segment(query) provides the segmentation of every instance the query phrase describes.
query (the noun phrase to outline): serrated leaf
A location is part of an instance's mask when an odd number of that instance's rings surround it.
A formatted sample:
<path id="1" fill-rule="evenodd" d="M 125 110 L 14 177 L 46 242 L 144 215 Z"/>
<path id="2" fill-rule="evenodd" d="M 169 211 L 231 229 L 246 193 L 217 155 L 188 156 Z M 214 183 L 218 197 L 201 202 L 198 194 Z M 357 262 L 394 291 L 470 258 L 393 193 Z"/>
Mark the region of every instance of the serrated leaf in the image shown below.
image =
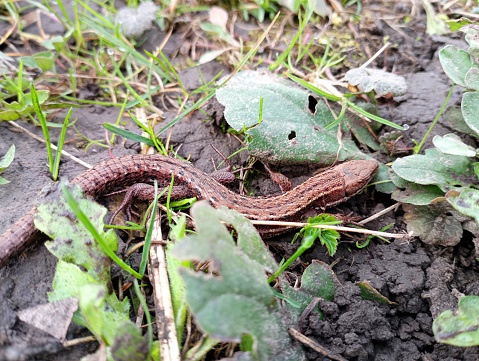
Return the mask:
<path id="1" fill-rule="evenodd" d="M 87 272 L 83 271 L 76 265 L 59 260 L 57 264 L 51 292 L 48 292 L 48 298 L 50 302 L 53 302 L 71 297 L 78 298 L 79 291 L 83 286 L 91 284 L 101 284 L 96 280 Z M 112 309 L 116 311 L 116 312 L 128 314 L 130 305 L 126 297 L 121 303 L 116 296 L 114 292 L 106 296 L 106 301 Z"/>
<path id="2" fill-rule="evenodd" d="M 274 300 L 274 295 L 267 283 L 262 257 L 256 256 L 259 261 L 252 259 L 241 250 L 252 250 L 256 245 L 237 247 L 230 233 L 220 221 L 225 213 L 233 213 L 237 223 L 233 225 L 239 236 L 249 221 L 238 213 L 225 208 L 218 210 L 211 207 L 206 201 L 196 202 L 191 210 L 197 229 L 197 234 L 188 236 L 174 246 L 172 252 L 177 258 L 185 260 L 210 261 L 210 274 L 196 273 L 183 267 L 180 271 L 186 286 L 186 299 L 199 326 L 212 337 L 222 340 L 241 342 L 247 334 L 253 342 L 242 344 L 243 346 L 249 344 L 252 349 L 242 350 L 251 352 L 254 358 L 260 360 L 300 360 L 304 357 L 300 349 L 292 346 L 287 331 Z M 267 252 L 263 244 L 261 252 Z M 241 242 L 247 242 L 246 236 Z"/>
<path id="3" fill-rule="evenodd" d="M 43 203 L 37 207 L 38 211 L 34 218 L 36 227 L 55 240 L 44 243 L 50 252 L 63 261 L 83 266 L 100 283 L 109 284 L 110 280 L 109 270 L 112 260 L 106 255 L 90 233 L 72 214 L 71 210 L 59 187 L 55 187 L 44 199 Z M 75 185 L 72 194 L 80 207 L 113 250 L 117 250 L 117 239 L 113 230 L 103 231 L 104 224 L 103 219 L 107 212 L 106 208 L 84 197 L 79 186 Z"/>
<path id="4" fill-rule="evenodd" d="M 465 92 L 462 99 L 461 108 L 464 120 L 469 127 L 476 132 L 477 137 L 479 134 L 479 92 Z"/>
<path id="5" fill-rule="evenodd" d="M 416 206 L 408 204 L 402 204 L 405 211 L 404 220 L 407 225 L 407 231 L 413 236 L 418 236 L 424 242 L 428 244 L 447 246 L 454 246 L 458 244 L 462 237 L 463 231 L 461 223 L 452 215 L 450 215 L 451 207 L 445 202 L 424 206 Z"/>
<path id="6" fill-rule="evenodd" d="M 447 134 L 442 137 L 438 135 L 434 136 L 433 143 L 437 149 L 443 153 L 447 154 L 463 156 L 468 157 L 476 157 L 476 150 L 472 147 L 466 144 L 462 141 L 460 137 L 455 134 Z"/>
<path id="7" fill-rule="evenodd" d="M 464 347 L 476 346 L 479 345 L 479 296 L 463 296 L 458 303 L 458 310 L 455 312 L 448 310 L 440 314 L 433 322 L 433 331 L 436 341 L 447 344 Z"/>
<path id="8" fill-rule="evenodd" d="M 344 78 L 350 85 L 358 86 L 360 90 L 367 93 L 373 91 L 379 96 L 383 96 L 390 94 L 393 96 L 400 96 L 406 94 L 407 90 L 407 84 L 405 78 L 379 69 L 358 68 L 349 70 L 346 74 Z"/>
<path id="9" fill-rule="evenodd" d="M 463 177 L 473 175 L 472 162 L 469 158 L 463 156 L 447 155 L 435 149 L 427 149 L 424 155 L 414 155 L 401 158 L 396 160 L 392 165 L 394 172 L 402 178 L 408 181 L 424 185 L 428 185 L 433 184 L 439 186 L 445 193 L 455 186 L 467 186 L 471 184 Z"/>
<path id="10" fill-rule="evenodd" d="M 118 333 L 121 335 L 124 334 L 118 330 L 125 329 L 127 323 L 131 323 L 128 313 L 116 312 L 108 308 L 105 304 L 107 293 L 105 286 L 98 284 L 89 284 L 80 288 L 79 293 L 79 310 L 85 325 L 94 335 L 97 339 L 105 342 L 108 347 L 114 343 Z"/>

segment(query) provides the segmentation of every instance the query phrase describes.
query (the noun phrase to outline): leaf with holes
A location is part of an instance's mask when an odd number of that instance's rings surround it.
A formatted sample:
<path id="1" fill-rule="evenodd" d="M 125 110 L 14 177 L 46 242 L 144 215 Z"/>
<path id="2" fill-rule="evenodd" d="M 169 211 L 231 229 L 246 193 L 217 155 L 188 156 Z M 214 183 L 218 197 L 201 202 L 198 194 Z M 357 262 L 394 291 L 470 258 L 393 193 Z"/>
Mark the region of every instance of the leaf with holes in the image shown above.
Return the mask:
<path id="1" fill-rule="evenodd" d="M 297 163 L 295 164 L 318 162 L 322 164 L 333 164 L 338 154 L 340 161 L 348 159 L 363 159 L 368 158 L 357 147 L 345 132 L 338 137 L 338 125 L 325 129 L 335 122 L 341 111 L 335 103 L 313 97 L 306 91 L 297 87 L 290 81 L 273 75 L 267 72 L 243 71 L 234 76 L 226 85 L 217 90 L 216 96 L 219 102 L 225 106 L 225 118 L 229 125 L 239 132 L 245 130 L 249 140 L 248 149 L 253 156 L 271 163 Z M 354 116 L 347 113 L 347 117 Z M 348 125 L 352 122 L 343 122 Z"/>

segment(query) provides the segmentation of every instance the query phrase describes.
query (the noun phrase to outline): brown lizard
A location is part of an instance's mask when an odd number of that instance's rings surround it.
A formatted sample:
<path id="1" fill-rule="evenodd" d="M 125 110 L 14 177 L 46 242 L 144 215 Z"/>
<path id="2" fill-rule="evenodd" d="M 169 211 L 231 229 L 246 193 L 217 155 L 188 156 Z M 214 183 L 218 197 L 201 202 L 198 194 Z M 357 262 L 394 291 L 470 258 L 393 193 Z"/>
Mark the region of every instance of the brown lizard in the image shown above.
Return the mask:
<path id="1" fill-rule="evenodd" d="M 372 160 L 355 160 L 343 163 L 314 176 L 286 193 L 270 197 L 253 197 L 236 194 L 205 173 L 185 162 L 156 154 L 158 155 L 140 155 L 128 156 L 112 159 L 99 164 L 74 178 L 71 183 L 78 184 L 86 195 L 95 198 L 108 193 L 115 189 L 140 183 L 151 182 L 154 178 L 168 183 L 174 175 L 175 184 L 183 187 L 187 190 L 185 196 L 194 196 L 200 199 L 207 199 L 213 207 L 223 206 L 236 210 L 252 220 L 299 221 L 308 207 L 313 206 L 323 209 L 333 206 L 350 198 L 366 186 L 378 168 L 377 162 Z M 33 217 L 36 211 L 34 208 L 14 224 L 0 236 L 0 267 L 6 264 L 10 258 L 25 250 L 37 237 L 39 233 L 35 228 Z M 282 232 L 289 228 L 282 227 L 256 226 L 261 235 L 266 237 Z"/>

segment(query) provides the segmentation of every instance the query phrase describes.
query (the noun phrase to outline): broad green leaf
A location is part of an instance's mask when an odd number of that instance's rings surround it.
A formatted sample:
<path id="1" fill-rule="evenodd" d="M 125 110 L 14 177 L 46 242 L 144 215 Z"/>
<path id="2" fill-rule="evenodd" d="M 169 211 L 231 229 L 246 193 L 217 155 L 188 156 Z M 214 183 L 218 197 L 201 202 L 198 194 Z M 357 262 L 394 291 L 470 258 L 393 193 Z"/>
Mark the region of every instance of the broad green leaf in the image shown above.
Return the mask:
<path id="1" fill-rule="evenodd" d="M 472 24 L 466 25 L 460 29 L 464 34 L 465 32 L 465 39 L 469 46 L 468 52 L 477 65 L 478 62 L 479 64 L 479 43 L 478 39 L 479 31 L 479 27 L 476 22 L 476 24 Z"/>
<path id="2" fill-rule="evenodd" d="M 436 341 L 447 344 L 463 347 L 479 346 L 479 296 L 463 296 L 458 303 L 458 310 L 455 312 L 448 310 L 440 314 L 433 322 L 433 331 Z"/>
<path id="3" fill-rule="evenodd" d="M 132 324 L 129 318 L 128 312 L 117 312 L 113 311 L 105 304 L 107 293 L 105 285 L 89 284 L 82 287 L 79 292 L 79 311 L 85 326 L 90 330 L 99 341 L 105 341 L 106 345 L 110 346 L 114 343 L 116 338 L 123 335 L 122 329 L 129 328 L 125 324 Z M 121 342 L 121 338 L 117 341 Z"/>
<path id="4" fill-rule="evenodd" d="M 380 124 L 376 122 L 372 122 L 368 123 L 368 127 L 365 127 L 364 122 L 367 121 L 355 116 L 351 116 L 349 117 L 345 117 L 344 122 L 345 129 L 349 129 L 359 143 L 364 145 L 375 151 L 379 150 L 380 147 L 376 139 L 375 135 L 371 133 L 371 129 L 380 125 Z M 370 113 L 375 111 L 370 109 L 365 109 Z"/>
<path id="5" fill-rule="evenodd" d="M 463 115 L 460 107 L 456 106 L 452 106 L 445 110 L 443 117 L 443 121 L 444 125 L 453 129 L 459 132 L 470 135 L 476 137 L 478 133 L 473 130 L 465 123 Z"/>
<path id="6" fill-rule="evenodd" d="M 415 183 L 426 185 L 433 184 L 439 186 L 445 193 L 455 186 L 467 186 L 471 183 L 462 178 L 466 175 L 469 176 L 473 174 L 472 161 L 468 157 L 444 154 L 436 149 L 427 149 L 424 155 L 413 155 L 397 159 L 392 165 L 392 168 L 397 175 L 406 180 Z"/>
<path id="7" fill-rule="evenodd" d="M 448 33 L 446 22 L 445 24 L 444 16 L 436 14 L 436 13 L 430 1 L 424 0 L 420 2 L 424 8 L 426 15 L 426 20 L 427 24 L 426 31 L 428 35 L 442 35 Z"/>
<path id="8" fill-rule="evenodd" d="M 29 114 L 34 110 L 32 101 L 32 97 L 29 92 L 28 94 L 24 95 L 20 102 L 4 103 L 4 110 L 0 110 L 0 120 L 5 120 L 10 121 L 15 120 L 19 118 L 24 115 Z M 49 96 L 49 92 L 45 90 L 39 90 L 37 92 L 39 103 L 42 104 L 47 100 Z"/>
<path id="9" fill-rule="evenodd" d="M 329 265 L 319 261 L 313 261 L 305 270 L 301 278 L 301 288 L 297 289 L 290 286 L 286 283 L 282 284 L 283 294 L 290 300 L 294 301 L 294 305 L 291 301 L 288 305 L 294 321 L 300 320 L 299 319 L 304 309 L 316 298 L 322 298 L 331 302 L 334 298 L 334 293 L 339 282 L 336 276 L 329 266 Z M 315 307 L 314 311 L 319 312 L 319 308 Z"/>
<path id="10" fill-rule="evenodd" d="M 424 242 L 428 244 L 446 246 L 454 246 L 459 243 L 462 237 L 463 231 L 461 223 L 451 213 L 452 208 L 445 202 L 424 206 L 416 206 L 408 204 L 402 204 L 405 211 L 404 220 L 407 225 L 407 230 L 410 235 L 419 237 Z"/>
<path id="11" fill-rule="evenodd" d="M 390 168 L 380 163 L 378 170 L 371 183 L 374 183 L 377 190 L 382 193 L 391 194 L 395 189 L 396 191 L 396 186 L 391 177 L 391 173 L 394 174 L 390 169 Z"/>
<path id="12" fill-rule="evenodd" d="M 0 120 L 3 121 L 12 121 L 16 120 L 20 118 L 20 114 L 16 111 L 12 110 L 3 110 L 5 111 L 0 111 Z"/>
<path id="13" fill-rule="evenodd" d="M 305 292 L 314 297 L 319 297 L 329 301 L 333 301 L 336 287 L 339 282 L 330 267 L 325 263 L 318 261 L 313 261 L 304 271 L 301 280 L 301 289 Z"/>
<path id="14" fill-rule="evenodd" d="M 0 173 L 4 171 L 12 162 L 14 158 L 15 154 L 15 146 L 13 143 L 9 148 L 8 150 L 3 157 L 0 158 Z"/>
<path id="15" fill-rule="evenodd" d="M 446 23 L 449 27 L 451 31 L 457 32 L 458 31 L 464 26 L 469 24 L 473 24 L 474 22 L 471 20 L 464 17 L 458 18 L 460 19 L 447 20 Z"/>
<path id="16" fill-rule="evenodd" d="M 65 45 L 66 41 L 66 40 L 63 36 L 57 35 L 53 37 L 46 40 L 42 42 L 42 47 L 43 45 L 46 49 L 58 51 L 56 52 L 60 53 L 63 49 Z"/>
<path id="17" fill-rule="evenodd" d="M 475 63 L 472 61 L 470 56 L 468 52 L 457 48 L 456 46 L 451 45 L 447 45 L 439 51 L 439 58 L 444 71 L 449 78 L 455 83 L 464 87 L 465 87 L 465 78 L 466 74 L 472 67 L 476 67 Z"/>
<path id="18" fill-rule="evenodd" d="M 50 302 L 53 302 L 71 297 L 78 298 L 79 292 L 82 287 L 89 284 L 101 284 L 88 273 L 82 270 L 76 265 L 59 260 L 56 269 L 52 287 L 52 291 L 48 293 L 48 298 Z M 113 292 L 106 296 L 106 301 L 111 308 L 116 312 L 128 314 L 130 305 L 127 297 L 121 303 Z"/>
<path id="19" fill-rule="evenodd" d="M 466 92 L 463 96 L 461 107 L 464 120 L 469 127 L 476 132 L 476 138 L 479 134 L 479 92 Z"/>
<path id="20" fill-rule="evenodd" d="M 17 94 L 19 89 L 18 88 L 18 75 L 16 80 L 15 78 L 15 82 L 9 82 L 0 80 L 0 88 L 4 88 L 4 92 L 0 93 L 0 99 L 12 96 Z M 23 91 L 29 88 L 31 81 L 30 79 L 25 76 L 22 77 L 21 89 L 19 90 Z"/>
<path id="21" fill-rule="evenodd" d="M 399 202 L 412 204 L 415 205 L 427 205 L 431 203 L 439 198 L 444 197 L 444 192 L 440 188 L 435 185 L 420 185 L 415 183 L 407 182 L 406 188 L 402 189 L 398 189 L 393 192 L 391 198 Z"/>
<path id="22" fill-rule="evenodd" d="M 476 157 L 476 150 L 472 147 L 464 143 L 458 135 L 450 133 L 443 136 L 436 135 L 433 139 L 433 143 L 436 148 L 443 153 L 447 154 L 463 156 L 468 157 Z"/>
<path id="23" fill-rule="evenodd" d="M 250 258 L 243 250 L 248 252 L 256 247 L 256 241 L 251 245 L 236 246 L 230 233 L 220 221 L 225 213 L 233 213 L 234 228 L 239 236 L 245 227 L 248 233 L 251 226 L 244 226 L 250 222 L 238 213 L 227 209 L 215 210 L 205 201 L 195 203 L 191 210 L 197 229 L 197 234 L 187 236 L 180 242 L 175 245 L 172 251 L 173 255 L 183 260 L 210 261 L 210 273 L 196 273 L 189 269 L 180 269 L 186 288 L 186 300 L 199 326 L 213 338 L 241 343 L 247 336 L 251 342 L 242 342 L 243 351 L 250 352 L 255 360 L 300 360 L 304 358 L 300 349 L 292 345 L 287 332 L 287 326 L 282 318 L 272 290 L 267 283 L 264 264 L 270 264 L 270 259 L 255 255 L 255 259 Z M 247 237 L 242 236 L 241 243 L 248 242 Z M 262 244 L 260 254 L 265 254 L 266 250 Z"/>
<path id="24" fill-rule="evenodd" d="M 225 106 L 225 118 L 229 125 L 239 132 L 245 130 L 249 140 L 248 151 L 256 157 L 272 163 L 303 163 L 318 162 L 322 164 L 331 164 L 339 153 L 339 160 L 344 160 L 350 158 L 366 158 L 351 140 L 344 136 L 340 143 L 337 138 L 337 125 L 328 130 L 324 129 L 336 121 L 330 109 L 335 109 L 338 116 L 340 110 L 336 104 L 312 97 L 305 91 L 298 88 L 288 80 L 274 76 L 266 72 L 242 71 L 234 77 L 223 87 L 217 90 L 216 96 L 219 102 Z M 260 108 L 260 99 L 264 100 Z"/>
<path id="25" fill-rule="evenodd" d="M 237 212 L 231 212 L 225 207 L 220 207 L 219 212 L 222 218 L 226 223 L 231 225 L 238 231 L 237 238 L 237 247 L 252 260 L 262 265 L 263 268 L 272 270 L 276 268 L 277 264 L 270 252 L 265 248 L 264 243 L 254 226 L 249 222 L 244 222 L 244 219 L 243 215 Z"/>
<path id="26" fill-rule="evenodd" d="M 42 71 L 46 71 L 51 69 L 55 62 L 56 56 L 54 52 L 50 51 L 45 51 L 29 56 L 20 57 L 26 67 L 35 68 L 41 69 Z"/>
<path id="27" fill-rule="evenodd" d="M 475 189 L 471 188 L 467 188 L 459 192 L 455 191 L 451 191 L 446 194 L 446 199 L 456 210 L 465 215 L 469 216 L 473 218 L 479 223 L 479 191 Z"/>
<path id="28" fill-rule="evenodd" d="M 390 305 L 397 305 L 397 303 L 391 301 L 386 297 L 381 294 L 373 287 L 369 281 L 362 281 L 360 282 L 356 282 L 356 285 L 360 288 L 361 292 L 361 295 L 362 299 L 366 300 L 370 300 L 379 302 L 383 304 Z"/>
<path id="29" fill-rule="evenodd" d="M 96 284 L 88 284 L 79 289 L 79 308 L 86 323 L 88 328 L 93 334 L 97 340 L 102 340 L 104 335 L 105 322 L 103 313 L 106 290 L 102 285 Z M 112 340 L 108 337 L 106 341 L 108 346 Z"/>
<path id="30" fill-rule="evenodd" d="M 135 324 L 129 321 L 127 321 L 120 324 L 116 331 L 113 342 L 111 346 L 111 353 L 114 361 L 141 361 L 148 360 L 147 356 L 148 354 L 148 340 L 142 336 L 141 331 Z"/>
<path id="31" fill-rule="evenodd" d="M 465 78 L 465 87 L 471 90 L 479 90 L 479 67 L 473 67 L 466 73 Z"/>
<path id="32" fill-rule="evenodd" d="M 373 91 L 379 96 L 383 96 L 390 94 L 393 96 L 400 96 L 406 94 L 407 90 L 407 84 L 405 78 L 379 69 L 357 68 L 348 71 L 345 76 L 345 80 L 351 85 L 358 86 L 361 91 L 367 93 Z"/>
<path id="33" fill-rule="evenodd" d="M 236 40 L 222 27 L 218 25 L 207 22 L 201 22 L 200 25 L 201 29 L 208 33 L 215 35 L 229 44 L 234 47 L 239 47 L 240 45 L 237 40 Z"/>
<path id="34" fill-rule="evenodd" d="M 34 218 L 36 227 L 55 240 L 44 243 L 50 252 L 63 261 L 83 266 L 99 283 L 109 285 L 111 259 L 105 254 L 100 246 L 84 226 L 75 218 L 71 216 L 72 212 L 59 187 L 55 187 L 45 198 L 43 203 L 38 206 L 38 211 Z M 83 197 L 80 186 L 74 186 L 72 193 L 80 207 L 113 250 L 117 250 L 117 239 L 113 230 L 103 231 L 104 224 L 103 219 L 107 211 L 104 207 Z"/>

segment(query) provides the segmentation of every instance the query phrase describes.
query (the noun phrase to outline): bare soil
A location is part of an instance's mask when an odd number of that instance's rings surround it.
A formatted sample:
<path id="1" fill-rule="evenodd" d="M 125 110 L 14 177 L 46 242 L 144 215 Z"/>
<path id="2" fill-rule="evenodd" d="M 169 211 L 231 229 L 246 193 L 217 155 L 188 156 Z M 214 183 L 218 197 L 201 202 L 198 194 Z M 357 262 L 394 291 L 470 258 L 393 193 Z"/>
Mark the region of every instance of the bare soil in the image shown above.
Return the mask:
<path id="1" fill-rule="evenodd" d="M 461 348 L 436 343 L 431 330 L 433 318 L 446 309 L 454 309 L 457 303 L 456 292 L 479 295 L 479 276 L 472 237 L 466 235 L 459 245 L 449 248 L 429 246 L 416 239 L 386 243 L 376 240 L 362 250 L 354 246 L 355 239 L 344 237 L 334 258 L 328 257 L 323 247 L 317 245 L 297 262 L 290 277 L 293 281 L 313 259 L 335 264 L 334 270 L 341 283 L 333 302 L 323 302 L 319 305 L 325 315 L 323 320 L 313 313 L 303 326 L 304 333 L 332 352 L 351 360 L 479 360 L 479 347 Z M 397 101 L 381 104 L 381 115 L 400 124 L 408 124 L 411 128 L 403 134 L 409 147 L 412 139 L 420 139 L 442 104 L 450 85 L 438 62 L 436 51 L 447 43 L 462 41 L 448 37 L 431 37 L 425 34 L 425 15 L 421 14 L 399 31 L 380 18 L 365 20 L 358 29 L 365 44 L 375 51 L 381 46 L 376 40 L 388 36 L 397 46 L 376 62 L 375 67 L 384 68 L 406 77 L 409 89 L 407 95 Z M 38 245 L 10 262 L 9 266 L 0 270 L 0 360 L 76 360 L 96 349 L 98 345 L 94 342 L 64 349 L 56 340 L 18 320 L 17 311 L 47 302 L 47 293 L 50 289 L 56 261 L 43 246 Z M 12 182 L 0 188 L 0 233 L 34 205 L 38 192 L 51 182 L 46 165 L 46 153 L 42 144 L 4 122 L 0 126 L 0 155 L 13 143 L 17 150 L 14 162 L 2 175 Z M 210 147 L 212 143 L 224 154 L 230 154 L 242 146 L 237 139 L 222 132 L 217 122 L 221 119 L 221 107 L 213 101 L 206 109 L 210 116 L 197 112 L 173 128 L 171 143 L 176 146 L 181 144 L 180 155 L 191 159 L 197 167 L 207 172 L 213 172 L 212 159 L 219 163 L 218 154 Z M 115 123 L 119 109 L 88 105 L 74 110 L 78 131 L 92 139 L 104 139 L 103 123 Z M 393 202 L 386 195 L 370 191 L 358 196 L 340 207 L 340 212 L 367 215 L 375 214 Z M 96 145 L 84 152 L 82 141 L 70 129 L 65 150 L 93 165 L 110 157 L 107 149 Z M 215 62 L 199 68 L 190 69 L 181 73 L 182 80 L 191 90 L 197 88 L 199 70 L 207 81 L 225 67 Z M 361 299 L 357 281 L 368 281 L 383 295 L 397 304 L 393 306 Z M 387 214 L 368 226 L 376 230 L 390 223 L 394 223 L 393 233 L 406 232 L 401 210 Z M 295 250 L 288 244 L 292 235 L 284 235 L 267 243 L 277 259 L 290 256 Z M 251 185 L 251 190 L 257 194 L 269 194 L 277 191 L 271 181 L 262 177 Z M 61 167 L 61 178 L 71 178 L 85 169 L 65 158 Z M 138 153 L 138 145 L 121 141 L 110 150 L 114 156 Z M 67 339 L 73 339 L 89 334 L 84 330 L 72 324 Z M 289 167 L 284 169 L 296 183 L 307 175 Z M 328 360 L 315 351 L 307 349 L 308 360 Z M 365 2 L 365 13 L 371 14 L 382 4 Z M 394 3 L 389 12 L 399 11 L 408 12 L 408 5 Z M 436 134 L 445 134 L 452 131 L 440 123 L 434 130 Z M 461 89 L 457 89 L 449 105 L 460 104 Z M 237 165 L 243 165 L 246 157 L 242 154 L 231 161 Z M 36 134 L 41 134 L 39 127 L 22 124 Z M 165 122 L 172 120 L 176 115 L 167 111 Z M 135 129 L 131 121 L 124 117 L 128 128 Z M 171 49 L 179 48 L 180 44 L 174 42 Z M 59 113 L 56 118 L 61 119 L 64 114 Z M 383 154 L 377 157 L 384 161 Z"/>

